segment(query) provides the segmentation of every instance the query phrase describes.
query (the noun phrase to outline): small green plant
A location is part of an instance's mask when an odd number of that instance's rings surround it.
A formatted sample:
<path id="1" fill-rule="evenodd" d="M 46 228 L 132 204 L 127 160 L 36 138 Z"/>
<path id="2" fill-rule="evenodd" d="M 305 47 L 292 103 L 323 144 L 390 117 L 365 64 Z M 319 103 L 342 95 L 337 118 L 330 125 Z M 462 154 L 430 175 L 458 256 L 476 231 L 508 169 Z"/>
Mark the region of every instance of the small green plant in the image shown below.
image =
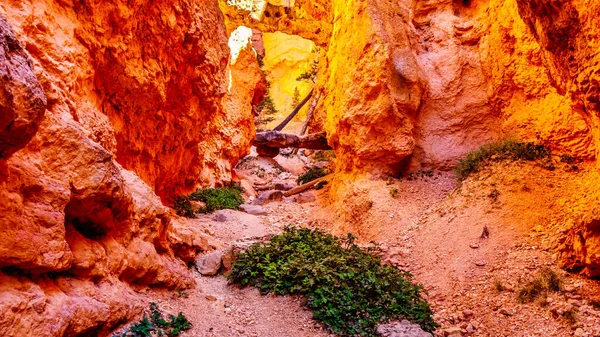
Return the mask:
<path id="1" fill-rule="evenodd" d="M 396 198 L 399 193 L 399 192 L 398 188 L 395 187 L 390 189 L 390 195 L 393 197 L 391 198 Z"/>
<path id="2" fill-rule="evenodd" d="M 502 281 L 498 279 L 497 278 L 494 282 L 494 286 L 495 290 L 499 293 L 503 292 L 507 289 L 506 288 Z"/>
<path id="3" fill-rule="evenodd" d="M 575 164 L 580 162 L 580 160 L 570 155 L 565 154 L 561 154 L 563 155 L 560 155 L 560 160 L 562 163 L 571 164 Z"/>
<path id="4" fill-rule="evenodd" d="M 196 191 L 187 196 L 181 196 L 177 198 L 173 207 L 179 215 L 191 218 L 194 218 L 197 212 L 204 213 L 208 213 L 222 209 L 238 209 L 240 205 L 244 203 L 244 200 L 242 196 L 243 190 L 240 186 L 230 186 L 229 187 L 202 189 Z M 194 210 L 191 201 L 200 201 L 205 203 L 206 207 L 202 210 Z"/>
<path id="5" fill-rule="evenodd" d="M 503 160 L 503 159 L 532 161 L 551 157 L 551 150 L 545 146 L 529 142 L 525 143 L 509 139 L 502 141 L 483 145 L 478 150 L 468 153 L 464 159 L 460 160 L 455 170 L 456 175 L 462 180 L 466 178 L 471 174 L 479 171 L 489 162 L 493 160 Z"/>
<path id="6" fill-rule="evenodd" d="M 134 335 L 135 336 L 151 336 L 151 332 L 155 330 L 155 326 L 151 323 L 147 317 L 144 317 L 143 319 L 138 322 L 131 324 L 130 329 L 130 330 Z"/>
<path id="7" fill-rule="evenodd" d="M 325 169 L 321 168 L 317 169 L 311 169 L 297 178 L 297 183 L 301 184 L 305 184 L 309 182 L 313 181 L 319 178 L 326 176 L 328 173 Z"/>
<path id="8" fill-rule="evenodd" d="M 172 337 L 180 335 L 184 331 L 189 330 L 192 326 L 185 316 L 180 312 L 177 316 L 169 315 L 169 320 L 165 319 L 162 311 L 161 311 L 156 303 L 152 302 L 150 305 L 150 316 L 145 316 L 138 322 L 133 323 L 121 333 L 115 334 L 112 337 L 140 337 L 163 336 Z"/>
<path id="9" fill-rule="evenodd" d="M 315 190 L 320 190 L 324 188 L 328 183 L 328 181 L 324 181 L 326 180 L 322 181 L 321 181 L 316 184 L 315 185 Z"/>
<path id="10" fill-rule="evenodd" d="M 571 324 L 573 324 L 577 322 L 578 318 L 578 310 L 574 307 L 572 307 L 564 312 L 562 315 L 562 316 L 565 320 Z"/>
<path id="11" fill-rule="evenodd" d="M 299 105 L 300 101 L 300 93 L 298 87 L 295 87 L 294 91 L 292 104 L 293 108 L 294 108 Z"/>
<path id="12" fill-rule="evenodd" d="M 411 275 L 390 265 L 383 265 L 379 256 L 380 250 L 376 247 L 362 248 L 355 244 L 355 238 L 350 234 L 345 238 L 338 238 L 319 230 L 301 229 L 287 226 L 282 234 L 276 236 L 269 242 L 253 246 L 237 256 L 230 279 L 244 286 L 255 286 L 264 294 L 272 292 L 278 295 L 297 294 L 306 296 L 306 305 L 313 311 L 315 319 L 323 322 L 327 329 L 342 336 L 375 336 L 375 325 L 382 321 L 405 318 L 420 324 L 426 331 L 433 331 L 436 326 L 429 305 L 421 296 L 422 287 L 411 282 Z"/>
<path id="13" fill-rule="evenodd" d="M 530 302 L 541 296 L 546 296 L 550 292 L 559 292 L 562 288 L 562 277 L 554 271 L 550 269 L 543 269 L 537 276 L 518 291 L 517 296 L 518 301 L 522 303 Z"/>
<path id="14" fill-rule="evenodd" d="M 429 178 L 434 177 L 434 173 L 432 169 L 419 169 L 421 170 L 413 171 L 409 172 L 406 176 L 406 180 L 410 181 L 420 179 L 418 178 L 431 177 Z"/>
<path id="15" fill-rule="evenodd" d="M 493 202 L 497 202 L 500 195 L 500 193 L 495 187 L 490 193 L 488 196 Z"/>
<path id="16" fill-rule="evenodd" d="M 188 298 L 189 296 L 190 295 L 186 292 L 182 290 L 177 290 L 173 295 L 173 297 L 178 298 Z"/>
<path id="17" fill-rule="evenodd" d="M 316 152 L 312 160 L 314 162 L 318 162 L 327 161 L 329 162 L 336 158 L 335 152 L 332 150 L 324 150 Z"/>
<path id="18" fill-rule="evenodd" d="M 319 59 L 317 58 L 311 63 L 311 67 L 310 70 L 306 71 L 296 78 L 296 81 L 309 81 L 314 83 L 318 72 L 319 63 Z"/>

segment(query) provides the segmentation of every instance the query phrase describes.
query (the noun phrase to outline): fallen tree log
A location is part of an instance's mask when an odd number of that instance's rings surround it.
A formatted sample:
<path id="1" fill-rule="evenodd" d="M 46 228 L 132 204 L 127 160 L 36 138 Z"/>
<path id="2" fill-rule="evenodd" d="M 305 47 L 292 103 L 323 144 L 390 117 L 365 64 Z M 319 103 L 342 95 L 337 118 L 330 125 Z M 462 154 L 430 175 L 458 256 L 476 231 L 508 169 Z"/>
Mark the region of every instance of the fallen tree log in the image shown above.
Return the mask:
<path id="1" fill-rule="evenodd" d="M 322 181 L 326 180 L 330 178 L 330 175 L 328 175 L 299 186 L 290 190 L 285 192 L 284 195 L 286 197 L 301 193 L 313 187 L 318 183 Z"/>
<path id="2" fill-rule="evenodd" d="M 308 94 L 296 107 L 289 116 L 284 119 L 280 124 L 273 129 L 273 131 L 281 131 L 298 113 L 301 109 L 310 99 L 311 98 L 314 91 L 314 85 L 313 87 Z"/>
<path id="3" fill-rule="evenodd" d="M 330 150 L 331 148 L 327 142 L 326 133 L 323 132 L 301 136 L 283 133 L 278 131 L 264 131 L 257 134 L 253 144 L 258 147 L 259 146 L 274 148 L 301 148 L 317 150 Z"/>

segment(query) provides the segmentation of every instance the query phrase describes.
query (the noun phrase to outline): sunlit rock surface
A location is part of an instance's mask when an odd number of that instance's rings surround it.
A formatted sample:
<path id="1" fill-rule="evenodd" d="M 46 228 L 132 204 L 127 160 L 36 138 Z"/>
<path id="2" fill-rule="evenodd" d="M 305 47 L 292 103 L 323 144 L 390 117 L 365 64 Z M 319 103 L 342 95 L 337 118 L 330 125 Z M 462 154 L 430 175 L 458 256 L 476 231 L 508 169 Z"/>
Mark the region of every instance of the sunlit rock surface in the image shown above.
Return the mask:
<path id="1" fill-rule="evenodd" d="M 310 72 L 312 63 L 319 59 L 319 53 L 314 43 L 295 35 L 290 35 L 279 32 L 273 33 L 263 33 L 263 40 L 265 51 L 264 64 L 263 68 L 267 75 L 267 79 L 270 83 L 270 93 L 276 108 L 279 112 L 279 117 L 287 116 L 294 108 L 294 98 L 296 90 L 298 91 L 297 99 L 302 100 L 309 92 L 314 84 L 310 81 L 299 81 L 298 77 L 306 72 Z M 307 105 L 297 117 L 303 120 L 306 116 Z M 279 119 L 273 122 L 278 124 Z"/>
<path id="2" fill-rule="evenodd" d="M 228 82 L 226 75 L 229 53 L 223 18 L 215 1 L 160 1 L 149 4 L 145 1 L 103 1 L 91 3 L 63 1 L 13 0 L 0 3 L 0 33 L 0 74 L 4 74 L 0 83 L 0 254 L 0 336 L 70 336 L 107 334 L 113 326 L 133 318 L 145 305 L 134 298 L 132 287 L 156 286 L 185 289 L 193 284 L 185 263 L 191 251 L 201 251 L 209 248 L 205 241 L 189 239 L 172 231 L 186 232 L 172 226 L 170 212 L 162 203 L 201 184 L 223 184 L 230 179 L 232 166 L 247 152 L 252 129 L 250 107 L 227 114 L 223 108 Z M 237 133 L 239 125 L 247 125 Z"/>

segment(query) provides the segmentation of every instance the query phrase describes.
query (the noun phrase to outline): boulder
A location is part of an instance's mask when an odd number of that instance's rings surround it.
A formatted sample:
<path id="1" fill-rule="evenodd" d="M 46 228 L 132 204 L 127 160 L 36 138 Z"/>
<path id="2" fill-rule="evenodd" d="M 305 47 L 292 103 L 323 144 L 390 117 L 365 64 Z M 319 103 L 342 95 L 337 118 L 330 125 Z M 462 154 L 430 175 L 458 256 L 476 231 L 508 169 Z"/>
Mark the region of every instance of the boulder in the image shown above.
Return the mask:
<path id="1" fill-rule="evenodd" d="M 284 194 L 282 191 L 276 190 L 270 190 L 264 192 L 259 195 L 259 197 L 252 202 L 252 205 L 264 205 L 269 203 L 283 200 Z"/>
<path id="2" fill-rule="evenodd" d="M 240 205 L 239 210 L 249 214 L 256 215 L 267 215 L 268 211 L 263 207 L 255 205 L 244 204 Z"/>
<path id="3" fill-rule="evenodd" d="M 222 258 L 225 252 L 224 250 L 219 250 L 207 254 L 198 256 L 196 259 L 196 268 L 201 275 L 208 276 L 212 276 L 217 275 L 222 265 Z"/>

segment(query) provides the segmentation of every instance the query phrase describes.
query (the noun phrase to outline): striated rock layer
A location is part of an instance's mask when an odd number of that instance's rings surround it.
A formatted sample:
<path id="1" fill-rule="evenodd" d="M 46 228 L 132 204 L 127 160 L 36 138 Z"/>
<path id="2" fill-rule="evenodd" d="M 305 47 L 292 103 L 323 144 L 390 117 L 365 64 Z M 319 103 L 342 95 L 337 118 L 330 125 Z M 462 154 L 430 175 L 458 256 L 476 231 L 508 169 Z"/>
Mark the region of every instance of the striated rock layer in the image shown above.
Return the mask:
<path id="1" fill-rule="evenodd" d="M 232 166 L 248 151 L 253 131 L 250 93 L 256 93 L 256 83 L 249 84 L 227 94 L 228 49 L 223 20 L 216 1 L 116 1 L 8 0 L 0 3 L 0 215 L 0 336 L 84 336 L 105 335 L 114 326 L 132 319 L 146 305 L 135 298 L 133 288 L 152 286 L 183 288 L 193 285 L 186 263 L 191 262 L 198 251 L 210 249 L 209 239 L 196 229 L 174 220 L 162 202 L 202 184 L 218 185 L 230 179 Z M 240 75 L 233 74 L 234 81 L 240 81 Z M 257 64 L 253 73 L 260 75 Z"/>

